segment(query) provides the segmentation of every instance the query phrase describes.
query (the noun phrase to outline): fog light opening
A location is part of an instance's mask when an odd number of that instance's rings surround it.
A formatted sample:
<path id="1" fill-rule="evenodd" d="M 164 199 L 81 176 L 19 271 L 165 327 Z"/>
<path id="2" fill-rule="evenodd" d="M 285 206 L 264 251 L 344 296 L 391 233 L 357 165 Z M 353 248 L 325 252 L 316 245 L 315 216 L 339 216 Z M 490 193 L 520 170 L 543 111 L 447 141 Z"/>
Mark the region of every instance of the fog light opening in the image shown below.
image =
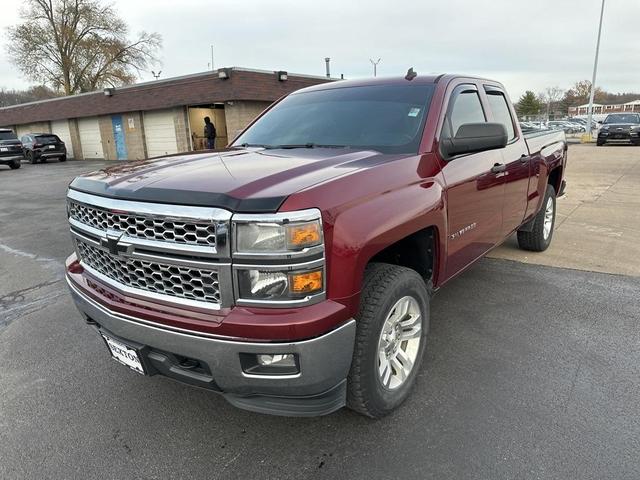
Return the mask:
<path id="1" fill-rule="evenodd" d="M 261 354 L 240 353 L 240 358 L 242 369 L 246 374 L 257 375 L 295 375 L 300 373 L 298 355 L 293 353 Z"/>

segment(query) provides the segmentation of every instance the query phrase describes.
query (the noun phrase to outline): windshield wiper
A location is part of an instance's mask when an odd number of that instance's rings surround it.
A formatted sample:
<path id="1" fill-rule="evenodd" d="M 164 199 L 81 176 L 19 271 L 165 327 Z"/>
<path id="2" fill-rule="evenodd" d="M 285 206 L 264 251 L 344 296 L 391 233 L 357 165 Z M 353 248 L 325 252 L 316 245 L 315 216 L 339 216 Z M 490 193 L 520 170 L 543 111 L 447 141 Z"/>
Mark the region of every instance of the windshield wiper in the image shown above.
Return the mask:
<path id="1" fill-rule="evenodd" d="M 283 149 L 292 149 L 307 148 L 309 149 L 314 148 L 347 148 L 347 145 L 341 145 L 321 144 L 314 143 L 310 143 L 300 144 L 292 144 L 272 145 L 268 148 Z"/>
<path id="2" fill-rule="evenodd" d="M 274 147 L 270 145 L 260 144 L 243 143 L 237 146 L 244 148 L 251 147 L 269 148 L 273 148 Z"/>

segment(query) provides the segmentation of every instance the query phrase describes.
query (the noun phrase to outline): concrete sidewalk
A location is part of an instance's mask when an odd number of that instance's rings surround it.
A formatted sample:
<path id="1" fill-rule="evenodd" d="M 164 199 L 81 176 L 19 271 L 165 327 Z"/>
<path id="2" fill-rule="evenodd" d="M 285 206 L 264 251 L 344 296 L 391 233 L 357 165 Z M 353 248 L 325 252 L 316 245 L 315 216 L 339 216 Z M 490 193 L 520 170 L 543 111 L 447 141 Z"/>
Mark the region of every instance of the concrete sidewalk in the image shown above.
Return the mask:
<path id="1" fill-rule="evenodd" d="M 556 225 L 553 240 L 549 249 L 543 253 L 526 252 L 518 248 L 515 235 L 488 256 L 507 259 L 528 263 L 616 274 L 640 276 L 640 167 L 640 148 L 626 145 L 597 147 L 592 144 L 570 145 L 566 177 L 568 182 L 566 195 L 558 200 Z"/>

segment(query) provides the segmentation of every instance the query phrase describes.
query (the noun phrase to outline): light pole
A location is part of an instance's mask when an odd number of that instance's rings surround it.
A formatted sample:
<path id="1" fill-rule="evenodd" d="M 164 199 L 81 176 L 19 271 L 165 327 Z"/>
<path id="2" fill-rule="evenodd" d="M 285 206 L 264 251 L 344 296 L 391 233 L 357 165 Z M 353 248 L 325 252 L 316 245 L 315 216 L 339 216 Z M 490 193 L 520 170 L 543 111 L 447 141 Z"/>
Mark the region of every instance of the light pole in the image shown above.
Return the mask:
<path id="1" fill-rule="evenodd" d="M 372 59 L 370 59 L 370 61 L 373 66 L 373 76 L 376 77 L 377 75 L 377 65 L 380 63 L 381 59 L 382 58 L 378 58 L 376 62 Z"/>
<path id="2" fill-rule="evenodd" d="M 593 104 L 594 100 L 597 69 L 599 52 L 600 44 L 604 10 L 605 4 L 605 0 L 602 0 L 598 33 L 597 40 L 596 49 L 593 72 L 589 102 L 588 111 L 587 127 L 589 136 L 589 141 L 591 141 L 592 129 Z"/>

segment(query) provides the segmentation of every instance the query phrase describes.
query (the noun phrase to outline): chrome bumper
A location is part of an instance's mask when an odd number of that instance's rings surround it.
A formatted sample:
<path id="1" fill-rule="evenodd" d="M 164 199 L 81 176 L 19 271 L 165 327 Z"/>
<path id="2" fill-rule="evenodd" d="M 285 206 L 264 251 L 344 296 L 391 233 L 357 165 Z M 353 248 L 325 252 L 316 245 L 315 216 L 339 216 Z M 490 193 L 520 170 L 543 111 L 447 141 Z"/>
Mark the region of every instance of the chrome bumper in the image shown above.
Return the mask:
<path id="1" fill-rule="evenodd" d="M 350 320 L 334 330 L 319 337 L 303 341 L 283 343 L 241 342 L 188 333 L 183 333 L 156 327 L 138 322 L 134 319 L 108 310 L 85 295 L 68 280 L 71 293 L 78 308 L 88 321 L 94 324 L 97 329 L 105 331 L 143 350 L 154 367 L 152 374 L 161 374 L 194 385 L 212 389 L 221 393 L 233 404 L 241 408 L 266 413 L 286 415 L 320 415 L 330 413 L 345 405 L 346 399 L 346 380 L 351 364 L 356 328 L 354 319 Z M 299 358 L 300 372 L 295 375 L 272 376 L 248 375 L 241 368 L 239 353 L 296 353 Z M 199 360 L 208 366 L 211 374 L 207 376 L 187 370 L 183 371 L 169 360 L 172 354 Z"/>

